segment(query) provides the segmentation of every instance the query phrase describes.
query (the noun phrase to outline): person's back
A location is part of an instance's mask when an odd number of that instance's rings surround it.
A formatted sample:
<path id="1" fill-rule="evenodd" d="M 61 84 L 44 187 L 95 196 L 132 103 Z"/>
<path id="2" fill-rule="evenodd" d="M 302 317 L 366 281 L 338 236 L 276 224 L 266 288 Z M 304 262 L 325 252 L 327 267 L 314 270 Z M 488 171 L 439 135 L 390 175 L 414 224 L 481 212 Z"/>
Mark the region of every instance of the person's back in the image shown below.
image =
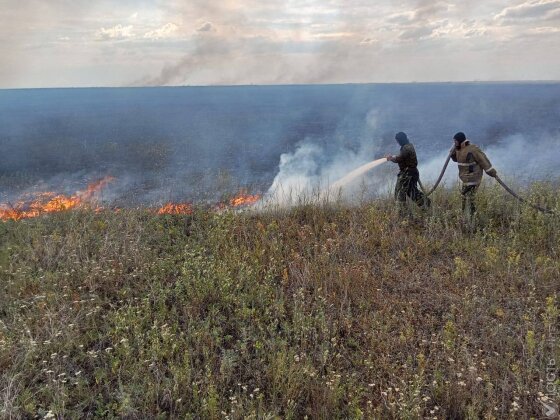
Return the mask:
<path id="1" fill-rule="evenodd" d="M 461 192 L 462 198 L 462 205 L 463 211 L 468 213 L 467 216 L 471 219 L 476 211 L 475 198 L 476 192 L 482 180 L 484 170 L 491 177 L 496 177 L 496 172 L 488 158 L 482 150 L 477 146 L 471 143 L 463 132 L 459 132 L 453 137 L 455 148 L 450 156 L 453 161 L 457 162 L 459 170 L 459 177 L 463 184 Z"/>
<path id="2" fill-rule="evenodd" d="M 464 185 L 478 185 L 482 182 L 483 170 L 487 172 L 492 170 L 492 166 L 486 155 L 478 147 L 467 140 L 462 143 L 460 147 L 453 152 L 451 156 L 452 160 L 458 163 L 459 169 L 459 177 Z"/>
<path id="3" fill-rule="evenodd" d="M 416 152 L 413 144 L 409 142 L 409 143 L 402 145 L 400 151 L 400 155 L 396 156 L 394 161 L 398 164 L 400 171 L 404 171 L 408 169 L 417 169 L 418 164 Z"/>
<path id="4" fill-rule="evenodd" d="M 397 181 L 395 187 L 395 198 L 401 207 L 401 212 L 403 212 L 407 197 L 413 201 L 418 205 L 425 208 L 430 206 L 430 200 L 418 189 L 419 173 L 417 168 L 418 162 L 415 149 L 405 133 L 400 132 L 396 134 L 395 139 L 400 146 L 400 154 L 396 156 L 389 155 L 385 156 L 388 160 L 398 164 L 400 171 L 397 177 Z"/>

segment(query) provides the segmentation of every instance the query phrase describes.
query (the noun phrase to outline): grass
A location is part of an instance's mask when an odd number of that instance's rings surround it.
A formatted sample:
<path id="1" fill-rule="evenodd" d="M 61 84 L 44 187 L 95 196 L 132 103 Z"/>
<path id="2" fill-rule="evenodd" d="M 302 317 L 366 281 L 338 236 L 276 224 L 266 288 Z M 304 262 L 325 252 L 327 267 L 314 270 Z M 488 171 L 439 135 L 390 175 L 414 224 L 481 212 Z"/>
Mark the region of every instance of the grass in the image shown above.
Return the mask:
<path id="1" fill-rule="evenodd" d="M 434 210 L 412 221 L 400 220 L 391 200 L 380 200 L 355 206 L 308 204 L 285 210 L 277 209 L 259 213 L 217 213 L 200 209 L 191 216 L 157 216 L 137 209 L 118 213 L 75 211 L 18 222 L 0 223 L 0 418 L 75 418 L 108 417 L 139 418 L 405 418 L 526 418 L 542 416 L 542 401 L 553 397 L 551 388 L 558 390 L 560 258 L 560 219 L 522 207 L 493 187 L 479 193 L 479 219 L 475 233 L 463 228 L 458 191 L 442 189 L 434 198 Z M 525 192 L 559 208 L 557 186 L 535 185 Z M 550 383 L 551 360 L 556 383 Z"/>

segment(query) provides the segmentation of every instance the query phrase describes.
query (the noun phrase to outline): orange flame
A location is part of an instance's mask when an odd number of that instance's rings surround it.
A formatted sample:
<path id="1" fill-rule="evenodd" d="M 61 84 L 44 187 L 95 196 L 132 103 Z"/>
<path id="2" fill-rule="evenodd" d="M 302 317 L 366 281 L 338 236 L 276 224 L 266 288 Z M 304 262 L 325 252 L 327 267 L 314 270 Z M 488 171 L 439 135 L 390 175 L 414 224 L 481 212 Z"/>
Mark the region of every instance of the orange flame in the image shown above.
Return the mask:
<path id="1" fill-rule="evenodd" d="M 98 181 L 90 184 L 85 191 L 78 191 L 75 195 L 67 196 L 61 194 L 57 195 L 52 192 L 44 192 L 35 194 L 31 201 L 21 200 L 12 205 L 0 204 L 0 220 L 6 221 L 9 220 L 19 220 L 36 217 L 42 214 L 54 213 L 69 210 L 90 203 L 97 193 L 101 191 L 107 184 L 115 179 L 111 177 L 106 177 Z"/>
<path id="2" fill-rule="evenodd" d="M 111 182 L 115 179 L 111 177 L 106 177 L 98 181 L 89 184 L 85 190 L 76 192 L 73 196 L 67 196 L 50 192 L 44 192 L 24 195 L 19 201 L 12 205 L 4 204 L 0 204 L 0 220 L 4 221 L 11 220 L 18 221 L 24 219 L 36 217 L 44 214 L 60 212 L 89 205 L 93 202 L 99 192 Z M 246 190 L 242 190 L 227 202 L 219 202 L 212 208 L 216 211 L 220 212 L 229 208 L 247 207 L 253 205 L 260 200 L 262 196 L 258 194 L 253 195 L 247 194 Z M 153 209 L 158 215 L 193 215 L 194 207 L 192 203 L 175 203 L 169 202 L 157 210 Z M 92 210 L 99 212 L 104 209 L 99 206 L 94 206 Z M 121 209 L 115 209 L 116 213 Z"/>
<path id="3" fill-rule="evenodd" d="M 189 215 L 193 213 L 193 208 L 192 204 L 188 203 L 181 203 L 177 204 L 173 203 L 167 203 L 158 210 L 157 213 L 159 215 L 163 215 L 167 214 L 174 215 Z"/>
<path id="4" fill-rule="evenodd" d="M 247 206 L 253 205 L 261 199 L 261 195 L 257 194 L 253 195 L 248 194 L 243 189 L 239 194 L 232 198 L 229 202 L 230 206 L 234 207 Z"/>

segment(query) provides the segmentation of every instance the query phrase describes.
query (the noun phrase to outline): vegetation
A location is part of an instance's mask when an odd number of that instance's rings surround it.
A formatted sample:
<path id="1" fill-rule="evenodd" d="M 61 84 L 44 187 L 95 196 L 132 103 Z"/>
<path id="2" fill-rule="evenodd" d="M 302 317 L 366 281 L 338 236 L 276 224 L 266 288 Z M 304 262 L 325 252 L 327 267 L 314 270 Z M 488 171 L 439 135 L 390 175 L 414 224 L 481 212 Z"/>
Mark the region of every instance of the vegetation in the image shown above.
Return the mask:
<path id="1" fill-rule="evenodd" d="M 517 203 L 497 189 L 487 188 L 479 194 L 479 217 L 475 231 L 464 227 L 457 190 L 441 190 L 434 198 L 434 210 L 403 221 L 389 198 L 353 206 L 338 204 L 303 204 L 293 209 L 235 213 L 198 210 L 191 216 L 159 216 L 139 209 L 113 212 L 74 211 L 17 222 L 0 223 L 0 417 L 82 418 L 93 417 L 154 418 L 488 418 L 525 418 L 542 416 L 542 402 L 550 402 L 550 360 L 560 364 L 558 292 L 560 288 L 560 217 L 540 214 Z M 557 186 L 534 185 L 527 193 L 559 209 Z"/>

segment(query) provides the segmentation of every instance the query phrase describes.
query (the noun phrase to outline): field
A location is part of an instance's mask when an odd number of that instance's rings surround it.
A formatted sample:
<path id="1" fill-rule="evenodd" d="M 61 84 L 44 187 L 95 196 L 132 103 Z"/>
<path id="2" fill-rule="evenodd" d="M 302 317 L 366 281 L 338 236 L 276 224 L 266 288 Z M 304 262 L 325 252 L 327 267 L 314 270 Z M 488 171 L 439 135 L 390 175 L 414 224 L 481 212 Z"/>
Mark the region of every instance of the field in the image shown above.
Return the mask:
<path id="1" fill-rule="evenodd" d="M 7 418 L 258 418 L 451 418 L 492 419 L 542 417 L 545 405 L 558 398 L 560 255 L 560 218 L 521 207 L 498 188 L 487 187 L 479 193 L 479 216 L 474 230 L 464 225 L 457 188 L 437 191 L 432 211 L 402 220 L 389 198 L 355 205 L 306 203 L 288 210 L 277 209 L 264 212 L 219 212 L 200 209 L 187 216 L 159 216 L 143 210 L 123 210 L 119 212 L 76 210 L 15 222 L 0 223 L 0 417 Z M 558 186 L 538 184 L 523 193 L 560 210 Z"/>

